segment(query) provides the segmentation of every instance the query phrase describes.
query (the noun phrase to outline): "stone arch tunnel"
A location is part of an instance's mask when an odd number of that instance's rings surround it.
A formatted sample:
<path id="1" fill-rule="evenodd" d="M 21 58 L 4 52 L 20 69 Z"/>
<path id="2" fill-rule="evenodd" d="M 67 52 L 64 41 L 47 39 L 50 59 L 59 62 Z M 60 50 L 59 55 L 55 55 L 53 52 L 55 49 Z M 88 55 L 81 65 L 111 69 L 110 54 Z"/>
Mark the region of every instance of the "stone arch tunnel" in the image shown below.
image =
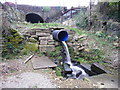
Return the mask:
<path id="1" fill-rule="evenodd" d="M 26 21 L 32 23 L 44 23 L 44 21 L 42 17 L 37 14 L 33 13 L 30 13 L 26 15 Z"/>

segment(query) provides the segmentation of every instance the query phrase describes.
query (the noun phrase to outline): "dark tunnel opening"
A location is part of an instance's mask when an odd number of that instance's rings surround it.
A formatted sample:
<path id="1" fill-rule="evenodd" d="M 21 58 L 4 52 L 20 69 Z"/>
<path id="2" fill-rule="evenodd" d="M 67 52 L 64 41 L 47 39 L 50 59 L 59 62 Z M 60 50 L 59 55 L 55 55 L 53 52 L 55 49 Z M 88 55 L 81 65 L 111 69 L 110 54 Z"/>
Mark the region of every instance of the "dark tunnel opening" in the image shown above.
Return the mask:
<path id="1" fill-rule="evenodd" d="M 27 14 L 26 17 L 26 21 L 32 23 L 44 23 L 44 22 L 43 18 L 39 16 L 40 15 L 33 13 L 29 13 L 31 14 Z"/>

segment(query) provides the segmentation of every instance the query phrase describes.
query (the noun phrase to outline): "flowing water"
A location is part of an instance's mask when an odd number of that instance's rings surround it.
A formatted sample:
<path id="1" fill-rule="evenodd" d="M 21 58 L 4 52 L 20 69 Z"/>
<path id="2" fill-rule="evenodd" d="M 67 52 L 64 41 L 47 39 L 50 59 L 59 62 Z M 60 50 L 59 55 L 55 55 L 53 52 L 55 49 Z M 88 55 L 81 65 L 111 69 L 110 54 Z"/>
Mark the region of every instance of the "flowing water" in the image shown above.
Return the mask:
<path id="1" fill-rule="evenodd" d="M 69 52 L 67 45 L 65 41 L 62 41 L 64 48 L 66 56 L 67 62 L 68 64 L 72 65 L 72 64 Z"/>
<path id="2" fill-rule="evenodd" d="M 74 66 L 71 61 L 70 54 L 68 48 L 68 47 L 65 41 L 62 41 L 63 46 L 64 46 L 66 57 L 67 62 L 65 62 L 71 66 L 69 67 L 73 70 L 72 71 L 73 78 L 81 79 L 87 76 L 88 76 L 86 72 L 81 68 L 77 66 Z"/>

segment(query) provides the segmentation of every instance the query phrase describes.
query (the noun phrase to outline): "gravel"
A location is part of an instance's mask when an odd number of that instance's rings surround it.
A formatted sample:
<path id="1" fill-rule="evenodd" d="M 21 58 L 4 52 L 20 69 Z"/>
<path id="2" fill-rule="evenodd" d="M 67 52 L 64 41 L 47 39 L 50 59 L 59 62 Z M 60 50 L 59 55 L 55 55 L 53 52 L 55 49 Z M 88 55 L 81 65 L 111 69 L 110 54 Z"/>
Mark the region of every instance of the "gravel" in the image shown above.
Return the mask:
<path id="1" fill-rule="evenodd" d="M 37 73 L 31 72 L 25 72 L 23 73 L 18 75 L 7 77 L 6 79 L 2 79 L 2 81 L 0 81 L 0 87 L 2 84 L 2 88 L 54 88 L 58 87 L 54 84 L 52 82 L 48 77 L 47 79 L 47 76 Z"/>

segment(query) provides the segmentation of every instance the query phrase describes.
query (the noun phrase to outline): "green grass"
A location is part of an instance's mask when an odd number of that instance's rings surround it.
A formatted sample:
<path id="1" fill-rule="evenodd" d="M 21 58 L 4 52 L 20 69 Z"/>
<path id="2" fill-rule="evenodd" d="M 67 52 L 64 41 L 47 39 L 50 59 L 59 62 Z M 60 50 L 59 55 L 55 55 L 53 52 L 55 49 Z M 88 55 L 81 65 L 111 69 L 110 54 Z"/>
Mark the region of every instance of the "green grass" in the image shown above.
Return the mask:
<path id="1" fill-rule="evenodd" d="M 68 26 L 66 26 L 66 28 L 74 31 L 78 33 L 79 35 L 86 34 L 86 32 L 82 30 L 76 28 L 72 28 Z"/>
<path id="2" fill-rule="evenodd" d="M 56 23 L 35 23 L 33 24 L 29 23 L 25 24 L 23 23 L 22 25 L 27 27 L 31 29 L 37 28 L 48 29 L 46 28 L 57 27 L 62 27 L 63 25 Z M 18 25 L 19 25 L 19 24 L 18 23 Z"/>

